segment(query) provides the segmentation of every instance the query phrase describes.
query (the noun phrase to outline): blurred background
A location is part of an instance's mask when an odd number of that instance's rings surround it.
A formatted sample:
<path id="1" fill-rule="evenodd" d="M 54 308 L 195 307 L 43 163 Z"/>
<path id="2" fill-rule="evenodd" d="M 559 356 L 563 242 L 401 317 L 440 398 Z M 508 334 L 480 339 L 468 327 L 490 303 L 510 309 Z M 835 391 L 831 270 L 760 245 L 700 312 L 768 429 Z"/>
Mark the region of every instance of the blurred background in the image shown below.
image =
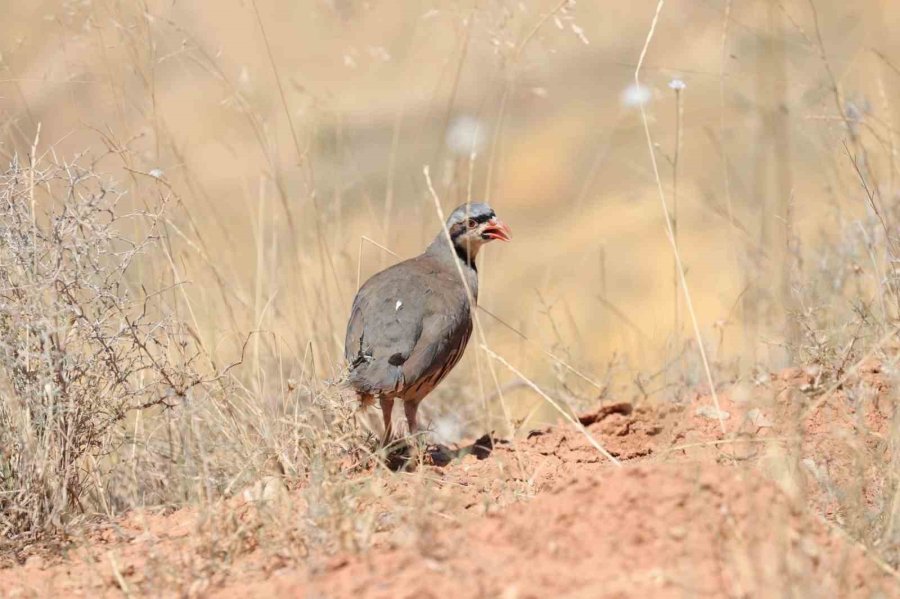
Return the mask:
<path id="1" fill-rule="evenodd" d="M 664 4 L 637 83 L 635 72 L 658 2 L 370 0 L 78 1 L 0 2 L 0 152 L 4 161 L 43 152 L 67 161 L 86 151 L 139 202 L 142 192 L 162 186 L 177 198 L 166 219 L 170 258 L 152 284 L 183 282 L 185 315 L 206 349 L 223 363 L 233 362 L 250 334 L 248 383 L 265 397 L 296 377 L 334 378 L 341 367 L 344 327 L 358 282 L 398 259 L 418 254 L 441 226 L 422 170 L 427 166 L 444 211 L 470 198 L 489 201 L 513 230 L 513 243 L 491 245 L 483 256 L 481 306 L 481 319 L 488 345 L 530 378 L 575 398 L 605 397 L 627 382 L 645 395 L 674 393 L 681 384 L 705 383 L 696 345 L 702 339 L 718 381 L 793 364 L 823 339 L 813 325 L 824 309 L 833 323 L 862 303 L 889 320 L 897 315 L 880 290 L 893 284 L 891 252 L 873 249 L 889 228 L 896 197 L 897 97 L 900 81 L 900 5 L 886 0 L 671 0 Z M 449 429 L 489 414 L 496 394 L 491 368 L 506 387 L 516 419 L 533 417 L 533 399 L 516 390 L 516 379 L 478 350 L 475 336 L 466 360 L 425 408 L 439 415 L 462 393 L 474 407 Z M 699 329 L 698 339 L 678 276 L 660 195 L 669 211 Z M 644 109 L 651 139 L 649 146 L 640 111 Z M 852 286 L 856 303 L 841 300 Z"/>

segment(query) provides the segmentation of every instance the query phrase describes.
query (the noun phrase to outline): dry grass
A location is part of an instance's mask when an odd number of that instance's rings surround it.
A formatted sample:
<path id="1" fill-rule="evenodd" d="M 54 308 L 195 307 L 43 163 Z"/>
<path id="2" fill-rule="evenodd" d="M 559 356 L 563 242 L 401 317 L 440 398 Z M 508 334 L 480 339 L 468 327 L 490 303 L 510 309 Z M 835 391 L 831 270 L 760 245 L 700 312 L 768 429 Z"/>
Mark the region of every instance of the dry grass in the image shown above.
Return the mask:
<path id="1" fill-rule="evenodd" d="M 900 54 L 886 33 L 900 11 L 883 3 L 820 1 L 734 3 L 654 2 L 614 8 L 582 2 L 400 3 L 387 7 L 354 2 L 252 3 L 239 6 L 106 0 L 93 3 L 60 2 L 34 9 L 10 2 L 0 47 L 0 154 L 8 166 L 0 181 L 0 547 L 19 562 L 40 543 L 79 541 L 94 528 L 129 513 L 193 506 L 204 524 L 188 559 L 159 558 L 158 587 L 198 592 L 221 581 L 238 558 L 260 550 L 271 560 L 317 568 L 337 551 L 365 552 L 387 528 L 424 547 L 435 523 L 428 508 L 437 491 L 422 472 L 406 475 L 411 492 L 392 524 L 381 522 L 375 506 L 395 475 L 375 464 L 373 427 L 331 383 L 340 377 L 343 327 L 358 280 L 419 249 L 440 229 L 440 212 L 470 197 L 488 198 L 515 230 L 516 242 L 485 255 L 478 337 L 458 371 L 424 406 L 435 436 L 452 443 L 490 431 L 521 432 L 533 425 L 614 398 L 668 404 L 699 387 L 710 391 L 722 432 L 726 428 L 716 391 L 722 382 L 752 385 L 765 373 L 793 364 L 814 373 L 805 398 L 808 413 L 872 399 L 859 373 L 872 360 L 896 379 L 900 304 L 896 125 Z M 890 390 L 890 429 L 874 431 L 864 419 L 852 422 L 840 468 L 858 473 L 889 472 L 883 487 L 836 488 L 825 516 L 888 568 L 900 567 L 900 486 L 896 476 L 900 435 Z M 801 463 L 802 444 L 785 444 L 769 473 L 786 487 L 800 489 L 801 470 L 829 486 L 825 465 Z M 247 515 L 232 503 L 247 489 L 264 494 L 267 483 L 293 492 Z M 509 497 L 528 498 L 533 492 L 527 477 L 503 489 Z M 510 376 L 496 364 L 516 364 Z"/>
<path id="2" fill-rule="evenodd" d="M 133 502 L 116 483 L 112 465 L 122 460 L 127 443 L 124 422 L 136 412 L 171 408 L 198 396 L 198 389 L 214 382 L 197 363 L 202 356 L 185 326 L 174 319 L 165 301 L 167 289 L 151 287 L 150 270 L 140 265 L 160 242 L 160 221 L 166 198 L 143 210 L 130 211 L 122 206 L 122 194 L 87 165 L 46 163 L 31 155 L 29 167 L 14 161 L 0 179 L 0 298 L 0 390 L 0 432 L 3 451 L 0 501 L 4 541 L 21 543 L 45 533 L 65 530 L 74 514 L 99 511 L 112 515 Z M 150 480 L 135 478 L 135 494 L 153 494 Z M 138 282 L 139 273 L 148 278 Z"/>

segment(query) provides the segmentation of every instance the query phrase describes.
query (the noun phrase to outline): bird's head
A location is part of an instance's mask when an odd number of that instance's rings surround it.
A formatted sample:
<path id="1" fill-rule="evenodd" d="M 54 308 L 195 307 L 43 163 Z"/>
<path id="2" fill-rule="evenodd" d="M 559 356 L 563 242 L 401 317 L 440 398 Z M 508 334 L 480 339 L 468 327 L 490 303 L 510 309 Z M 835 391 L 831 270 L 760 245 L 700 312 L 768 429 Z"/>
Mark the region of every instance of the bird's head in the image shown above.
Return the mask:
<path id="1" fill-rule="evenodd" d="M 462 256 L 468 256 L 470 260 L 474 259 L 479 249 L 485 244 L 496 239 L 508 242 L 511 238 L 510 228 L 498 218 L 492 208 L 487 203 L 468 203 L 457 207 L 450 215 L 446 224 L 451 240 L 458 254 Z"/>

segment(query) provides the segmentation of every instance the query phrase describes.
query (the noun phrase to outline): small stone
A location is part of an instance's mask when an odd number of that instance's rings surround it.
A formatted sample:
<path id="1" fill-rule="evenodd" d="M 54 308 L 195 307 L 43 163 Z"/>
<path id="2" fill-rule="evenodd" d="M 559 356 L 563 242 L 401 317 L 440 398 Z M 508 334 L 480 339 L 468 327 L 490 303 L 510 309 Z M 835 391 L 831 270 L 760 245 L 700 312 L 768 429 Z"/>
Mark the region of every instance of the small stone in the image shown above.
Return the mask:
<path id="1" fill-rule="evenodd" d="M 773 422 L 765 416 L 759 408 L 754 408 L 747 412 L 747 417 L 753 425 L 759 428 L 769 428 L 773 426 Z"/>
<path id="2" fill-rule="evenodd" d="M 698 407 L 695 411 L 695 415 L 716 420 L 726 420 L 730 418 L 730 414 L 723 410 L 717 410 L 713 405 L 704 405 Z"/>
<path id="3" fill-rule="evenodd" d="M 748 404 L 752 399 L 752 388 L 750 385 L 742 383 L 737 383 L 732 387 L 730 395 L 733 402 L 739 404 Z"/>
<path id="4" fill-rule="evenodd" d="M 136 544 L 151 543 L 155 543 L 158 541 L 158 537 L 149 531 L 146 531 L 134 537 L 131 542 Z"/>
<path id="5" fill-rule="evenodd" d="M 266 502 L 279 501 L 287 497 L 287 490 L 281 478 L 277 476 L 265 476 L 257 482 L 244 490 L 241 495 L 244 500 L 248 502 Z"/>
<path id="6" fill-rule="evenodd" d="M 796 367 L 789 367 L 782 370 L 779 375 L 782 381 L 789 381 L 801 377 L 803 374 L 803 369 Z"/>
<path id="7" fill-rule="evenodd" d="M 799 541 L 800 550 L 815 561 L 818 561 L 821 552 L 818 546 L 814 540 L 808 537 L 802 537 Z"/>
<path id="8" fill-rule="evenodd" d="M 501 599 L 518 599 L 519 595 L 518 589 L 516 585 L 511 585 L 506 587 L 500 595 Z"/>

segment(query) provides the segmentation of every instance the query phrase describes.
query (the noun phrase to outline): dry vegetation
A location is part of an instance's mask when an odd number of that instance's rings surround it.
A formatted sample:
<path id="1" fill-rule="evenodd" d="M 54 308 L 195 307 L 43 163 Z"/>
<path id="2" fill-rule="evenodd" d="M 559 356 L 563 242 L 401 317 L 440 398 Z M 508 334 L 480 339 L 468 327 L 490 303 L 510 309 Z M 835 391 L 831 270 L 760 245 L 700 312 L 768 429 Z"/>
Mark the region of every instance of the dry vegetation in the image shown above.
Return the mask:
<path id="1" fill-rule="evenodd" d="M 74 593 L 366 596 L 879 596 L 900 595 L 900 414 L 897 410 L 900 304 L 900 194 L 897 155 L 900 9 L 890 3 L 820 0 L 425 2 L 302 1 L 192 2 L 99 0 L 87 2 L 5 3 L 0 31 L 0 497 L 0 597 Z M 465 360 L 423 407 L 432 452 L 395 473 L 373 454 L 379 430 L 340 389 L 343 326 L 358 282 L 392 261 L 418 252 L 438 229 L 438 213 L 468 198 L 487 198 L 514 230 L 515 242 L 485 251 L 478 327 Z"/>

